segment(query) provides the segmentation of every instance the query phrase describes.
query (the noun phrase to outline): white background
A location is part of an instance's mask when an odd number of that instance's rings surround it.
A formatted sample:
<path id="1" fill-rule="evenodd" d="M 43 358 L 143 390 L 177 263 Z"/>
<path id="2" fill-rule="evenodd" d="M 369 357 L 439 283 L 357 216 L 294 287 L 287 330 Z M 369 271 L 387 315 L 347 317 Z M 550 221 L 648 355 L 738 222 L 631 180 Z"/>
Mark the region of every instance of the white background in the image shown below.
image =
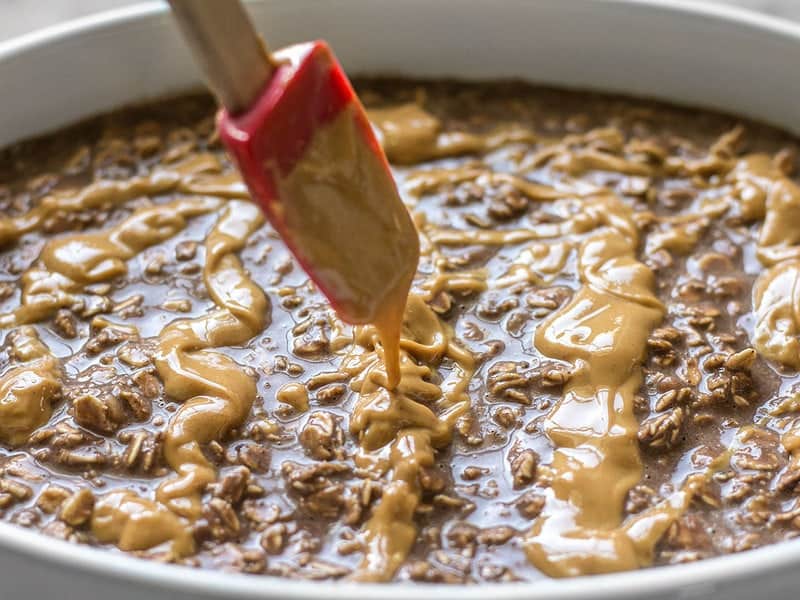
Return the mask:
<path id="1" fill-rule="evenodd" d="M 0 41 L 52 24 L 96 12 L 133 4 L 132 0 L 0 0 Z M 800 20 L 800 0 L 712 0 L 719 3 L 736 5 L 750 8 L 774 15 Z M 503 0 L 493 0 L 499 2 Z"/>

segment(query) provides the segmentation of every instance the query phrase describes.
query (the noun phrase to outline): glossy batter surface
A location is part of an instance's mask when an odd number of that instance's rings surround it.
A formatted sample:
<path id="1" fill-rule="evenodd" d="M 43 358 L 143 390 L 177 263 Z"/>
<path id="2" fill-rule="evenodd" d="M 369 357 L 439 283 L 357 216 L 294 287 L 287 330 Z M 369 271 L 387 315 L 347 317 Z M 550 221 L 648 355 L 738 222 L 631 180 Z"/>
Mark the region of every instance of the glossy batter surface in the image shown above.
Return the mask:
<path id="1" fill-rule="evenodd" d="M 373 80 L 357 84 L 420 234 L 421 256 L 401 331 L 399 386 L 388 385 L 381 338 L 373 326 L 349 327 L 337 318 L 247 197 L 214 136 L 211 101 L 195 97 L 127 110 L 0 153 L 0 329 L 0 505 L 4 519 L 64 539 L 191 565 L 300 578 L 461 582 L 525 580 L 624 570 L 709 557 L 788 539 L 800 531 L 800 441 L 796 374 L 800 364 L 800 191 L 795 181 L 796 141 L 786 134 L 734 118 L 633 100 L 505 83 L 469 84 Z M 375 251 L 375 236 L 364 235 L 364 252 Z"/>

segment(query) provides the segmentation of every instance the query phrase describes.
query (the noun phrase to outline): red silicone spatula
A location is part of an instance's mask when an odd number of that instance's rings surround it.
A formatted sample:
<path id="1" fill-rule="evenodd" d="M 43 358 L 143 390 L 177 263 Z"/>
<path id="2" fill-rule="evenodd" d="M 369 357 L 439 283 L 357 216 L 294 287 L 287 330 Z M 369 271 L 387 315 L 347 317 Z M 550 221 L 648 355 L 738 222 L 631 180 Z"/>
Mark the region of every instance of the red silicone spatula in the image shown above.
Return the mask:
<path id="1" fill-rule="evenodd" d="M 320 41 L 291 46 L 270 56 L 238 0 L 169 0 L 183 32 L 223 107 L 218 118 L 219 132 L 253 196 L 297 258 L 343 319 L 352 323 L 375 323 L 389 337 L 399 336 L 400 319 L 419 255 L 418 237 L 412 221 L 399 196 L 387 162 L 361 104 L 342 69 L 327 44 Z"/>

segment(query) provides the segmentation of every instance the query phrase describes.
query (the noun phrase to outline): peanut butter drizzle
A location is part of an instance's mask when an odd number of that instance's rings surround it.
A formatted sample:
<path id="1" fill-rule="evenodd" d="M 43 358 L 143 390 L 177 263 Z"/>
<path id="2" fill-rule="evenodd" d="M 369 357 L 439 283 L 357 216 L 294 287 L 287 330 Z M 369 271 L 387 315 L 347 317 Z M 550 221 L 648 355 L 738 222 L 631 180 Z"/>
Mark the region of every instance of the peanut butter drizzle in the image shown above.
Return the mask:
<path id="1" fill-rule="evenodd" d="M 182 179 L 177 189 L 181 193 L 205 195 L 223 198 L 248 200 L 250 196 L 248 191 L 237 172 L 219 173 L 215 171 L 219 169 L 211 169 L 210 173 L 204 170 L 195 175 Z"/>
<path id="2" fill-rule="evenodd" d="M 704 214 L 690 214 L 677 219 L 661 219 L 661 227 L 647 237 L 646 250 L 648 255 L 663 249 L 682 255 L 687 255 L 692 251 L 710 225 L 710 217 Z"/>
<path id="3" fill-rule="evenodd" d="M 560 154 L 557 159 L 550 163 L 553 168 L 574 175 L 580 174 L 592 170 L 611 171 L 631 175 L 649 175 L 653 173 L 653 168 L 649 165 L 637 162 L 605 152 L 590 148 L 584 148 Z"/>
<path id="4" fill-rule="evenodd" d="M 207 213 L 219 207 L 220 201 L 211 197 L 182 198 L 165 205 L 140 209 L 121 223 L 107 231 L 62 237 L 48 242 L 42 251 L 36 265 L 23 274 L 20 306 L 14 312 L 0 315 L 0 328 L 41 321 L 51 316 L 60 308 L 74 305 L 79 299 L 79 295 L 87 285 L 107 281 L 127 272 L 126 262 L 149 247 L 165 241 L 186 227 L 188 219 Z"/>
<path id="5" fill-rule="evenodd" d="M 523 249 L 514 260 L 505 274 L 493 281 L 493 287 L 500 288 L 507 287 L 522 282 L 538 285 L 543 285 L 551 281 L 565 269 L 573 249 L 572 244 L 561 241 L 554 241 L 549 243 L 537 242 Z"/>
<path id="6" fill-rule="evenodd" d="M 301 383 L 294 382 L 283 385 L 276 394 L 276 399 L 281 402 L 290 406 L 299 412 L 306 412 L 309 408 L 309 398 L 307 388 Z"/>
<path id="7" fill-rule="evenodd" d="M 87 285 L 107 280 L 127 272 L 125 262 L 148 247 L 165 241 L 187 226 L 186 220 L 215 210 L 222 202 L 216 197 L 180 198 L 166 205 L 143 208 L 109 231 L 87 234 L 70 234 L 48 242 L 35 265 L 23 274 L 20 306 L 13 312 L 0 315 L 0 328 L 38 322 L 50 317 L 60 308 L 73 305 Z M 0 246 L 17 241 L 21 236 L 38 228 L 52 215 L 63 212 L 74 212 L 118 206 L 137 197 L 163 193 L 175 189 L 190 194 L 204 194 L 211 188 L 215 194 L 232 196 L 241 184 L 226 174 L 222 174 L 220 160 L 211 154 L 200 153 L 182 161 L 157 170 L 152 174 L 122 182 L 100 180 L 75 193 L 62 192 L 43 198 L 37 206 L 21 216 L 0 219 Z"/>
<path id="8" fill-rule="evenodd" d="M 410 193 L 418 196 L 436 191 L 446 185 L 452 185 L 472 181 L 482 184 L 495 185 L 507 185 L 534 201 L 555 200 L 575 193 L 572 189 L 560 190 L 550 186 L 543 185 L 509 173 L 498 173 L 474 167 L 462 167 L 449 169 L 439 168 L 413 171 L 407 176 L 405 189 Z"/>
<path id="9" fill-rule="evenodd" d="M 583 234 L 597 227 L 606 225 L 620 228 L 633 234 L 638 230 L 633 218 L 623 217 L 606 211 L 616 209 L 620 202 L 614 197 L 607 194 L 597 194 L 584 199 L 574 198 L 578 210 L 571 216 L 558 223 L 546 223 L 533 225 L 525 229 L 489 230 L 456 230 L 437 228 L 427 233 L 432 244 L 443 245 L 480 245 L 501 246 L 548 239 L 558 240 L 576 234 Z M 572 195 L 565 194 L 566 199 Z"/>
<path id="10" fill-rule="evenodd" d="M 262 212 L 253 204 L 232 200 L 206 239 L 206 261 L 204 269 L 204 279 L 209 295 L 219 308 L 201 318 L 176 321 L 165 328 L 158 339 L 155 364 L 168 396 L 183 403 L 166 428 L 164 451 L 166 460 L 178 476 L 162 483 L 157 492 L 157 499 L 175 513 L 192 520 L 200 516 L 200 496 L 207 485 L 216 479 L 216 469 L 203 455 L 202 446 L 218 439 L 242 423 L 248 414 L 256 395 L 255 380 L 234 361 L 223 354 L 209 350 L 216 347 L 242 344 L 264 329 L 269 319 L 270 304 L 264 293 L 246 274 L 236 253 L 242 249 L 248 238 L 263 222 Z"/>
<path id="11" fill-rule="evenodd" d="M 370 110 L 368 114 L 371 121 L 376 128 L 384 150 L 390 161 L 396 164 L 411 164 L 437 158 L 489 151 L 512 142 L 530 143 L 535 141 L 535 136 L 529 131 L 518 126 L 501 128 L 492 133 L 481 135 L 462 132 L 444 132 L 441 121 L 426 111 L 415 102 L 397 106 Z"/>
<path id="12" fill-rule="evenodd" d="M 447 246 L 480 245 L 496 246 L 511 245 L 546 238 L 556 238 L 561 230 L 558 224 L 549 224 L 544 226 L 533 229 L 487 230 L 469 230 L 437 228 L 429 233 L 429 239 L 434 244 Z"/>
<path id="13" fill-rule="evenodd" d="M 220 173 L 221 167 L 219 160 L 213 154 L 201 153 L 180 162 L 161 168 L 146 176 L 134 177 L 125 181 L 101 180 L 94 182 L 78 191 L 62 191 L 43 197 L 36 206 L 23 215 L 11 217 L 0 217 L 0 247 L 16 242 L 24 235 L 38 229 L 51 217 L 59 213 L 71 213 L 89 210 L 96 210 L 120 205 L 135 198 L 165 193 L 179 187 L 188 193 L 207 193 L 206 190 L 213 189 L 216 195 L 227 195 L 223 191 L 242 187 L 238 181 L 229 181 L 222 175 L 201 177 L 202 174 Z"/>
<path id="14" fill-rule="evenodd" d="M 622 135 L 617 129 L 604 127 L 591 130 L 582 134 L 569 135 L 543 147 L 521 162 L 520 171 L 524 173 L 548 163 L 552 169 L 572 175 L 576 175 L 595 170 L 616 172 L 631 175 L 644 176 L 656 174 L 659 169 L 648 161 L 648 157 L 636 148 L 626 144 Z"/>
<path id="15" fill-rule="evenodd" d="M 100 542 L 113 543 L 124 550 L 146 550 L 169 541 L 172 555 L 178 557 L 190 555 L 196 550 L 190 524 L 200 516 L 200 496 L 207 485 L 216 480 L 216 470 L 202 453 L 202 446 L 221 437 L 244 421 L 256 396 L 255 381 L 233 360 L 211 348 L 244 343 L 264 328 L 269 320 L 269 302 L 262 290 L 249 279 L 236 255 L 243 247 L 249 236 L 264 222 L 260 210 L 250 203 L 230 201 L 206 239 L 206 258 L 204 279 L 209 295 L 218 307 L 204 317 L 176 321 L 166 327 L 158 337 L 154 363 L 168 396 L 184 403 L 173 417 L 165 432 L 164 456 L 177 475 L 163 482 L 156 491 L 156 501 L 143 498 L 130 491 L 118 490 L 105 495 L 98 500 L 92 518 L 92 531 Z"/>
<path id="16" fill-rule="evenodd" d="M 431 245 L 500 245 L 530 242 L 503 278 L 487 283 L 485 272 L 436 273 L 421 286 L 432 297 L 437 291 L 509 285 L 517 281 L 545 282 L 563 270 L 575 253 L 582 286 L 569 303 L 540 326 L 533 341 L 544 355 L 570 363 L 574 372 L 562 398 L 545 419 L 545 432 L 556 447 L 552 464 L 539 467 L 549 486 L 545 508 L 524 543 L 529 559 L 545 573 L 555 576 L 612 571 L 650 564 L 654 544 L 686 507 L 693 493 L 693 481 L 658 505 L 622 523 L 622 499 L 642 475 L 631 399 L 640 386 L 645 340 L 664 312 L 653 292 L 653 274 L 635 258 L 639 232 L 630 210 L 611 194 L 582 197 L 577 192 L 536 184 L 520 176 L 467 169 L 420 171 L 409 178 L 411 193 L 426 193 L 442 185 L 476 180 L 493 185 L 510 185 L 534 201 L 552 201 L 575 197 L 583 211 L 561 222 L 505 231 L 421 231 Z M 184 402 L 168 427 L 165 454 L 177 476 L 161 484 L 155 502 L 125 490 L 112 491 L 97 499 L 91 527 L 98 541 L 117 544 L 122 550 L 145 550 L 168 542 L 175 557 L 194 553 L 190 524 L 199 515 L 199 495 L 216 477 L 215 469 L 204 457 L 200 447 L 242 423 L 255 397 L 255 382 L 238 364 L 211 348 L 245 343 L 267 324 L 269 301 L 244 272 L 236 254 L 261 220 L 253 206 L 233 201 L 206 240 L 205 282 L 218 309 L 199 319 L 177 321 L 165 328 L 158 340 L 157 368 L 171 398 Z M 362 532 L 366 552 L 355 579 L 369 581 L 389 580 L 407 556 L 418 534 L 414 515 L 420 501 L 419 473 L 434 463 L 435 452 L 450 442 L 455 421 L 469 409 L 468 385 L 476 367 L 472 355 L 455 344 L 452 330 L 428 307 L 421 295 L 410 295 L 400 332 L 388 333 L 392 319 L 354 328 L 354 345 L 343 360 L 342 370 L 354 376 L 351 386 L 359 395 L 349 427 L 362 446 L 356 464 L 390 481 Z M 491 150 L 509 141 L 533 141 L 529 134 L 510 131 L 505 138 L 441 133 L 441 123 L 415 106 L 374 117 L 391 158 L 400 162 Z M 596 130 L 556 148 L 545 148 L 538 159 L 570 174 L 594 169 L 652 175 L 654 167 L 619 155 L 625 144 L 605 130 Z M 110 247 L 95 260 L 58 262 L 60 253 L 50 249 L 52 265 L 42 256 L 43 273 L 69 281 L 64 294 L 76 294 L 96 276 L 124 273 L 124 261 L 150 244 L 125 249 L 100 235 L 80 248 Z M 201 154 L 186 167 L 190 175 L 157 174 L 171 181 L 158 190 L 239 198 L 244 193 L 236 175 L 221 174 L 218 161 Z M 763 257 L 782 256 L 791 262 L 797 242 L 785 233 L 765 235 Z M 757 190 L 772 177 L 740 164 L 739 176 Z M 296 389 L 285 389 L 284 400 L 303 410 L 309 400 Z M 692 230 L 685 239 L 660 244 L 676 251 L 694 242 Z M 407 293 L 398 288 L 390 310 L 402 312 Z M 800 435 L 787 435 L 783 443 L 791 453 L 800 447 Z M 196 207 L 207 201 L 206 213 L 221 205 L 212 198 L 198 198 Z M 447 367 L 453 365 L 447 380 L 439 384 L 439 367 Z M 122 191 L 96 206 L 128 199 Z M 309 197 L 297 210 L 318 210 Z M 15 226 L 0 220 L 0 241 L 6 230 Z M 758 215 L 760 196 L 754 195 L 751 210 Z M 169 224 L 154 226 L 167 240 Z M 56 210 L 92 208 L 66 203 Z M 57 242 L 81 241 L 91 236 L 73 236 Z M 598 147 L 573 148 L 579 142 Z M 761 211 L 768 212 L 765 192 Z"/>
<path id="17" fill-rule="evenodd" d="M 542 354 L 571 364 L 573 373 L 561 399 L 544 419 L 543 431 L 556 447 L 551 464 L 546 467 L 546 504 L 524 544 L 530 562 L 547 575 L 558 577 L 633 569 L 651 563 L 655 544 L 688 504 L 692 494 L 688 491 L 678 492 L 659 505 L 623 523 L 624 497 L 643 475 L 637 440 L 638 421 L 633 413 L 633 399 L 642 382 L 641 367 L 646 351 L 646 339 L 664 316 L 664 308 L 654 294 L 654 274 L 635 258 L 639 235 L 630 210 L 612 196 L 599 199 L 602 212 L 588 207 L 587 214 L 595 215 L 595 225 L 578 244 L 578 270 L 583 285 L 566 306 L 549 317 L 536 331 L 534 343 Z"/>
<path id="18" fill-rule="evenodd" d="M 363 529 L 364 557 L 353 578 L 360 581 L 388 581 L 407 557 L 416 538 L 417 530 L 414 517 L 421 493 L 419 477 L 422 468 L 433 466 L 435 452 L 450 442 L 455 421 L 469 409 L 467 387 L 476 367 L 472 355 L 454 343 L 453 332 L 427 305 L 421 297 L 413 294 L 409 297 L 404 319 L 400 344 L 401 378 L 396 389 L 388 389 L 385 363 L 377 345 L 378 333 L 373 326 L 358 327 L 355 332 L 356 349 L 345 357 L 342 369 L 358 374 L 351 385 L 359 395 L 350 424 L 351 432 L 358 437 L 361 449 L 355 463 L 380 475 L 388 474 L 390 482 L 384 489 L 381 499 Z M 430 382 L 443 359 L 450 359 L 454 366 L 450 378 L 440 385 Z"/>
<path id="19" fill-rule="evenodd" d="M 779 263 L 765 271 L 757 280 L 753 289 L 753 298 L 756 317 L 753 339 L 754 345 L 761 355 L 793 369 L 800 369 L 800 291 L 800 261 L 790 260 Z"/>
<path id="20" fill-rule="evenodd" d="M 443 291 L 461 293 L 472 293 L 484 291 L 488 288 L 487 278 L 489 273 L 484 269 L 477 269 L 472 271 L 446 272 L 438 272 L 427 279 L 421 286 L 427 292 L 426 299 L 432 299 L 439 293 Z"/>
<path id="21" fill-rule="evenodd" d="M 150 246 L 166 241 L 185 228 L 191 218 L 214 211 L 222 205 L 221 199 L 204 195 L 238 197 L 243 194 L 237 177 L 221 173 L 221 164 L 215 156 L 201 153 L 142 177 L 123 182 L 99 181 L 74 194 L 65 192 L 43 198 L 39 205 L 23 216 L 0 219 L 0 244 L 7 244 L 40 227 L 52 214 L 118 206 L 133 198 L 175 190 L 200 196 L 177 199 L 169 203 L 140 209 L 115 227 L 103 232 L 67 235 L 47 242 L 34 266 L 23 274 L 20 308 L 0 317 L 0 328 L 44 320 L 60 308 L 73 305 L 88 285 L 106 281 L 127 272 L 126 262 Z M 206 280 L 211 295 L 224 309 L 208 318 L 206 325 L 222 325 L 212 341 L 222 344 L 244 341 L 263 328 L 267 304 L 262 292 L 247 280 L 236 283 L 236 274 L 244 279 L 238 259 L 228 254 L 239 249 L 249 233 L 262 222 L 259 211 L 248 204 L 236 203 L 238 217 L 227 214 L 207 240 Z M 46 422 L 61 391 L 59 363 L 37 339 L 34 329 L 22 326 L 11 340 L 19 359 L 29 364 L 12 368 L 0 380 L 0 392 L 6 400 L 0 406 L 0 439 L 9 444 L 22 444 L 34 430 Z M 156 501 L 141 498 L 131 491 L 119 490 L 98 497 L 91 520 L 92 532 L 100 542 L 117 544 L 122 550 L 146 550 L 169 541 L 174 557 L 194 553 L 194 541 L 186 520 Z M 202 441 L 215 426 L 199 409 L 194 419 L 185 409 L 178 412 L 167 433 L 167 447 L 183 458 L 191 458 L 191 448 L 181 448 L 181 434 L 196 435 Z M 225 407 L 216 417 L 217 435 L 242 421 L 255 393 L 251 378 L 241 374 L 251 385 L 228 386 L 229 393 L 253 392 L 234 397 L 234 407 Z M 248 333 L 245 337 L 235 335 L 243 322 Z M 182 389 L 177 375 L 170 390 Z M 224 374 L 223 362 L 213 364 Z M 197 421 L 208 420 L 208 425 L 198 427 Z M 248 293 L 257 298 L 249 304 Z M 257 316 L 247 314 L 252 308 Z M 235 375 L 228 384 L 238 381 Z"/>
<path id="22" fill-rule="evenodd" d="M 170 172 L 160 172 L 149 176 L 133 178 L 125 181 L 110 181 L 102 180 L 93 183 L 76 193 L 64 192 L 44 197 L 36 207 L 21 216 L 0 218 L 0 246 L 4 246 L 15 242 L 24 235 L 40 228 L 48 218 L 59 212 L 75 212 L 100 208 L 111 205 L 118 205 L 137 197 L 167 192 L 177 184 L 180 175 Z"/>
<path id="23" fill-rule="evenodd" d="M 16 446 L 26 442 L 31 433 L 48 422 L 55 402 L 60 398 L 62 389 L 61 377 L 62 371 L 60 363 L 40 340 L 34 328 L 27 325 L 9 333 L 10 355 L 22 364 L 10 368 L 0 376 L 0 441 L 11 446 Z"/>

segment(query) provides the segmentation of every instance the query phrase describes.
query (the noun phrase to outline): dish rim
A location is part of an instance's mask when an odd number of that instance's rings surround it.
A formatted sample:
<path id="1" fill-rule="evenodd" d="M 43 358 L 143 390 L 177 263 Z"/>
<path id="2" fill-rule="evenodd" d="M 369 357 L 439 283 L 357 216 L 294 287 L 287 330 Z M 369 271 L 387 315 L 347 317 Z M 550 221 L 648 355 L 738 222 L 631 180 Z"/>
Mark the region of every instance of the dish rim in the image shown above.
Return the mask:
<path id="1" fill-rule="evenodd" d="M 5 522 L 0 522 L 0 547 L 61 567 L 136 584 L 144 584 L 159 590 L 242 599 L 271 598 L 337 600 L 365 600 L 379 597 L 383 600 L 406 600 L 411 593 L 443 600 L 485 600 L 485 594 L 490 591 L 497 600 L 577 600 L 595 597 L 638 598 L 644 593 L 653 594 L 680 591 L 682 597 L 712 592 L 723 580 L 728 584 L 781 571 L 792 565 L 800 565 L 800 538 L 739 553 L 710 558 L 687 564 L 660 566 L 635 571 L 555 580 L 546 578 L 524 583 L 442 584 L 403 582 L 384 584 L 303 581 L 273 576 L 243 574 L 159 563 L 130 556 L 118 551 L 81 545 L 60 540 Z M 163 17 L 168 7 L 159 1 L 147 1 L 74 19 L 0 42 L 0 62 L 45 44 L 83 35 L 116 25 Z M 749 27 L 763 35 L 782 36 L 800 44 L 800 24 L 739 7 L 712 3 L 706 0 L 591 0 L 614 5 L 634 5 L 713 19 L 730 24 Z"/>

